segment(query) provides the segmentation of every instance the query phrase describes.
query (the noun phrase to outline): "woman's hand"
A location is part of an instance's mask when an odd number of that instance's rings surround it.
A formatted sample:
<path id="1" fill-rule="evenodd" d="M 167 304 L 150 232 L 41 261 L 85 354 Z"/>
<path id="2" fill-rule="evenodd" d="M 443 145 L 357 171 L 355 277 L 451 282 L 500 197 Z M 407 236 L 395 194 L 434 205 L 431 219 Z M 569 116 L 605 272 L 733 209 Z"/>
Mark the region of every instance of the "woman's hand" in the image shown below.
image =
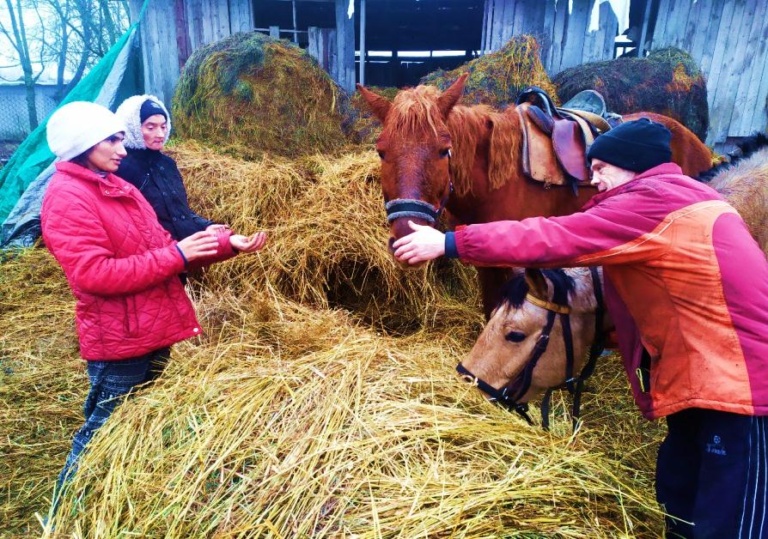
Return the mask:
<path id="1" fill-rule="evenodd" d="M 229 226 L 224 224 L 212 224 L 207 227 L 206 227 L 205 231 L 217 233 L 218 232 L 229 229 Z"/>
<path id="2" fill-rule="evenodd" d="M 187 262 L 210 256 L 216 255 L 218 251 L 218 247 L 219 243 L 216 234 L 207 230 L 203 230 L 191 235 L 177 243 L 177 247 L 182 253 Z"/>
<path id="3" fill-rule="evenodd" d="M 259 251 L 265 245 L 267 238 L 266 232 L 259 232 L 247 237 L 239 234 L 234 234 L 230 236 L 230 243 L 233 248 L 242 253 L 251 253 Z"/>
<path id="4" fill-rule="evenodd" d="M 414 265 L 426 261 L 432 260 L 445 254 L 445 235 L 441 232 L 429 226 L 416 224 L 411 221 L 407 222 L 414 232 L 397 240 L 393 243 L 394 255 L 398 261 Z"/>

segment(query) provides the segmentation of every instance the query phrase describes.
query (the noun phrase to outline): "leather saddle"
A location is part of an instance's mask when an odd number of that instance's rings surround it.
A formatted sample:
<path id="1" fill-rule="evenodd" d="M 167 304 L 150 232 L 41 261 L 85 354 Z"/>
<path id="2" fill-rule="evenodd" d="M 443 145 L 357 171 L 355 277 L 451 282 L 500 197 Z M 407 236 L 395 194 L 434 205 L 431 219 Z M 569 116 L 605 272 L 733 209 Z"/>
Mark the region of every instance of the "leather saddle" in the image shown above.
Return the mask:
<path id="1" fill-rule="evenodd" d="M 545 186 L 570 184 L 576 189 L 580 184 L 589 183 L 589 169 L 585 154 L 597 136 L 611 129 L 615 118 L 608 115 L 603 97 L 595 90 L 585 90 L 579 93 L 561 107 L 556 107 L 550 96 L 543 89 L 533 86 L 522 91 L 516 101 L 516 111 L 520 121 L 523 138 L 523 151 L 522 160 L 524 173 L 533 180 L 543 182 Z"/>

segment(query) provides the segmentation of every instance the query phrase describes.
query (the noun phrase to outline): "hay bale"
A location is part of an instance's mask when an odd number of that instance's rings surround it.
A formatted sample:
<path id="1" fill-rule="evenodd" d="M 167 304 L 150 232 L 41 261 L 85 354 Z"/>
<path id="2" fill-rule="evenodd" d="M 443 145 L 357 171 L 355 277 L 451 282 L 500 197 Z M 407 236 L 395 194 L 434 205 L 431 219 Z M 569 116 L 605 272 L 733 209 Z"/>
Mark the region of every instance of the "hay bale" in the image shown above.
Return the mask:
<path id="1" fill-rule="evenodd" d="M 527 35 L 513 36 L 500 50 L 471 61 L 451 71 L 438 70 L 421 79 L 420 84 L 434 84 L 443 91 L 462 74 L 469 73 L 461 103 L 466 105 L 483 104 L 502 109 L 514 102 L 520 92 L 530 86 L 537 86 L 543 89 L 555 100 L 557 99 L 556 89 L 546 72 L 540 60 L 540 48 L 534 37 Z"/>
<path id="2" fill-rule="evenodd" d="M 306 51 L 284 40 L 277 40 L 257 32 L 239 33 L 197 49 L 184 66 L 173 100 L 172 109 L 176 134 L 181 137 L 195 139 L 241 158 L 254 159 L 268 152 L 289 157 L 318 152 L 336 152 L 350 141 L 343 127 L 348 124 L 348 96 Z"/>
<path id="3" fill-rule="evenodd" d="M 609 111 L 621 114 L 643 111 L 656 112 L 676 119 L 697 135 L 701 141 L 705 140 L 709 124 L 706 82 L 700 69 L 688 53 L 676 48 L 653 50 L 647 58 L 622 58 L 585 64 L 564 70 L 553 77 L 560 100 L 564 103 L 581 90 L 594 89 L 604 96 Z"/>

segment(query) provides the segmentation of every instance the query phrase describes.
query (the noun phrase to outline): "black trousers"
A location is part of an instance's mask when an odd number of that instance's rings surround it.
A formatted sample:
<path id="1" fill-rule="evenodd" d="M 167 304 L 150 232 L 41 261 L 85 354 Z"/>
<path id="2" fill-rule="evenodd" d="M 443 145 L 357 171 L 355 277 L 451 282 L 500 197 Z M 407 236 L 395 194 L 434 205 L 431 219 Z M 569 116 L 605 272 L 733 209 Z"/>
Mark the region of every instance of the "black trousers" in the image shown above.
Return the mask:
<path id="1" fill-rule="evenodd" d="M 659 448 L 656 475 L 656 498 L 667 514 L 666 538 L 725 539 L 768 539 L 768 428 L 768 418 L 741 415 L 705 409 L 688 409 L 667 417 L 668 434 Z"/>

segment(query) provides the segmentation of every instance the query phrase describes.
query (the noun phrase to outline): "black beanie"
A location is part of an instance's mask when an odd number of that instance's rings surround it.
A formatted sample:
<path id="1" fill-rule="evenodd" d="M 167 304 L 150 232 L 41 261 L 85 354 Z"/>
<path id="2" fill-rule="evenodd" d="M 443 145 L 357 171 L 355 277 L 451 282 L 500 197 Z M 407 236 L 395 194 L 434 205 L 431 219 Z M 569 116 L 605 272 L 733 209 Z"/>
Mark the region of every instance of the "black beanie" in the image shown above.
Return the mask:
<path id="1" fill-rule="evenodd" d="M 643 172 L 671 160 L 671 151 L 670 147 L 671 133 L 663 124 L 653 122 L 646 118 L 640 119 L 623 123 L 601 135 L 597 137 L 587 153 L 588 161 L 596 158 L 620 168 L 636 172 Z"/>
<path id="2" fill-rule="evenodd" d="M 167 116 L 165 110 L 158 103 L 151 99 L 147 99 L 141 106 L 140 111 L 140 124 L 143 124 L 146 119 L 154 115 L 160 114 L 167 119 Z"/>

